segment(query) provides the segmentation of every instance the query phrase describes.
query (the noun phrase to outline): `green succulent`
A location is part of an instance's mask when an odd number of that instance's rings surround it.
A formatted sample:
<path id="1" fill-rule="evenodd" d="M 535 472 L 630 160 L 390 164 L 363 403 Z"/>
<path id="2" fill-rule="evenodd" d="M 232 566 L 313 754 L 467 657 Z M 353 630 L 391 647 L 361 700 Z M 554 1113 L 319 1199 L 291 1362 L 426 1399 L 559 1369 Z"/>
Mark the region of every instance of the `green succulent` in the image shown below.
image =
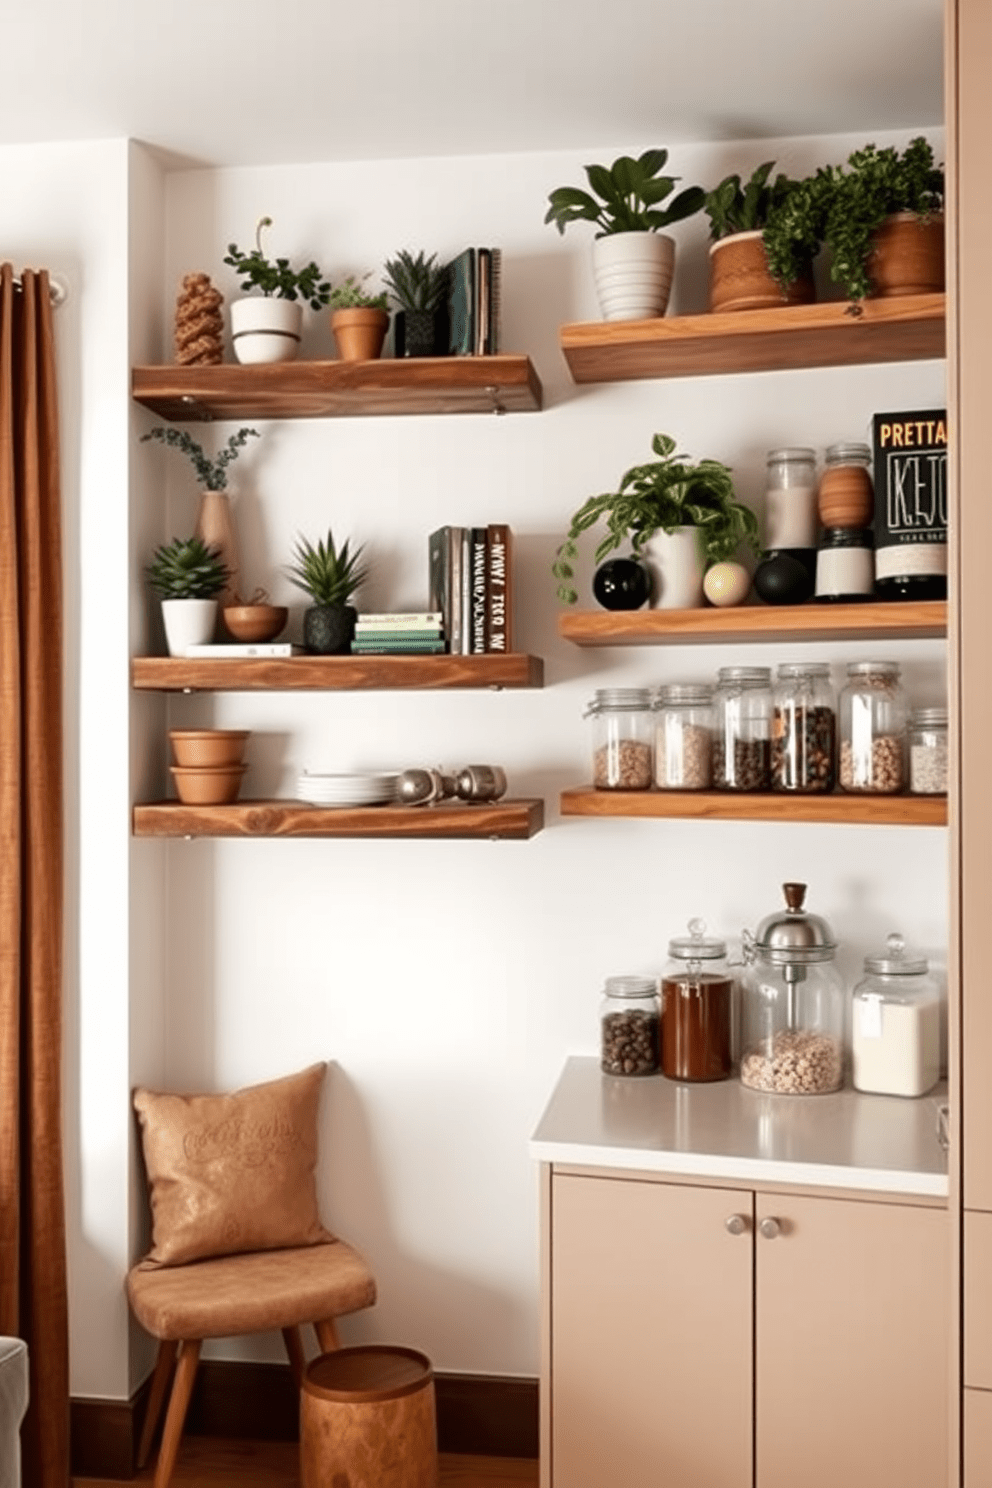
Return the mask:
<path id="1" fill-rule="evenodd" d="M 262 229 L 272 225 L 272 218 L 265 216 L 260 218 L 256 226 L 256 247 L 247 255 L 233 243 L 228 244 L 228 252 L 223 261 L 243 277 L 239 288 L 245 291 L 259 289 L 265 297 L 276 297 L 294 301 L 299 297 L 315 311 L 328 303 L 330 284 L 322 279 L 322 271 L 313 260 L 297 271 L 292 268 L 288 259 L 279 257 L 272 262 L 264 256 L 261 241 Z"/>
<path id="2" fill-rule="evenodd" d="M 685 188 L 665 208 L 660 205 L 670 196 L 680 177 L 658 175 L 668 160 L 668 151 L 662 148 L 645 151 L 639 158 L 621 156 L 609 167 L 591 165 L 584 167 L 589 184 L 600 201 L 580 188 L 564 187 L 549 193 L 549 208 L 544 219 L 545 223 L 554 223 L 562 235 L 569 223 L 578 220 L 591 220 L 598 228 L 596 237 L 637 230 L 656 231 L 697 213 L 704 206 L 704 193 L 700 187 Z"/>
<path id="3" fill-rule="evenodd" d="M 445 266 L 437 263 L 435 253 L 427 258 L 422 250 L 414 257 L 408 250 L 399 250 L 395 258 L 386 260 L 384 264 L 384 280 L 388 290 L 403 310 L 409 312 L 434 312 L 443 303 L 447 288 L 447 272 Z"/>
<path id="4" fill-rule="evenodd" d="M 208 456 L 201 445 L 186 431 L 173 428 L 156 427 L 141 437 L 141 443 L 153 440 L 178 449 L 192 461 L 198 480 L 206 490 L 221 491 L 227 487 L 227 467 L 234 461 L 250 437 L 258 437 L 258 431 L 252 428 L 243 427 L 230 437 L 221 451 L 214 457 Z"/>
<path id="5" fill-rule="evenodd" d="M 713 240 L 719 240 L 732 234 L 763 229 L 773 208 L 780 206 L 798 184 L 781 173 L 769 185 L 769 178 L 775 162 L 769 161 L 758 167 L 743 185 L 739 174 L 731 174 L 705 196 L 704 209 L 710 221 L 710 235 Z"/>
<path id="6" fill-rule="evenodd" d="M 164 600 L 214 598 L 224 589 L 230 574 L 218 548 L 207 546 L 197 535 L 183 539 L 177 538 L 157 548 L 145 572 L 151 586 Z"/>
<path id="7" fill-rule="evenodd" d="M 370 271 L 359 279 L 352 275 L 347 276 L 340 284 L 330 290 L 327 302 L 332 309 L 367 308 L 388 310 L 388 296 L 385 291 L 374 295 L 370 294 L 362 288 L 363 283 L 372 275 Z"/>
<path id="8" fill-rule="evenodd" d="M 325 540 L 319 540 L 315 545 L 302 535 L 298 537 L 294 555 L 294 562 L 288 571 L 291 582 L 310 596 L 316 606 L 345 605 L 367 576 L 369 568 L 360 562 L 364 544 L 350 552 L 348 539 L 337 550 L 330 529 Z"/>

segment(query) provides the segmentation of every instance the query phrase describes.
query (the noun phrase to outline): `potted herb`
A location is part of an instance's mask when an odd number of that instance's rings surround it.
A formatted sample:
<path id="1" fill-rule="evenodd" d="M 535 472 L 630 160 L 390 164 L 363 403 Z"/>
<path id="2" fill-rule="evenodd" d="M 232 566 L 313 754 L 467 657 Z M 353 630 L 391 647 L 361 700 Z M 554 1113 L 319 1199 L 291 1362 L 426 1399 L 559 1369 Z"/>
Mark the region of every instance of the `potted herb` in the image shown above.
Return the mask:
<path id="1" fill-rule="evenodd" d="M 213 639 L 219 596 L 228 581 L 229 574 L 219 550 L 206 544 L 200 537 L 193 535 L 158 547 L 145 571 L 150 584 L 160 598 L 169 655 L 182 656 L 189 645 L 209 643 Z"/>
<path id="2" fill-rule="evenodd" d="M 362 287 L 372 271 L 359 278 L 351 274 L 330 291 L 328 302 L 331 308 L 331 325 L 340 358 L 346 361 L 372 360 L 379 357 L 389 324 L 387 292 L 371 293 Z"/>
<path id="3" fill-rule="evenodd" d="M 399 307 L 394 317 L 394 349 L 396 357 L 418 357 L 444 354 L 447 348 L 446 319 L 443 313 L 447 294 L 448 276 L 446 266 L 437 263 L 435 254 L 427 258 L 422 250 L 414 257 L 408 250 L 400 250 L 394 258 L 385 260 L 383 278 L 389 292 Z"/>
<path id="4" fill-rule="evenodd" d="M 593 268 L 602 315 L 609 321 L 664 315 L 674 270 L 675 242 L 663 229 L 702 210 L 705 195 L 700 187 L 687 187 L 666 204 L 680 178 L 661 174 L 669 158 L 666 148 L 648 150 L 638 157 L 620 156 L 610 167 L 591 165 L 584 167 L 592 194 L 580 188 L 564 187 L 551 191 L 545 223 L 554 223 L 562 234 L 570 223 L 580 220 L 593 222 L 597 230 L 593 245 Z"/>
<path id="5" fill-rule="evenodd" d="M 552 571 L 559 582 L 558 595 L 565 603 L 574 603 L 578 597 L 573 583 L 578 538 L 602 519 L 608 530 L 594 551 L 597 564 L 623 543 L 629 543 L 636 558 L 644 558 L 655 569 L 654 602 L 660 608 L 691 608 L 702 604 L 705 566 L 730 559 L 742 542 L 757 555 L 760 550 L 758 522 L 753 510 L 735 499 L 730 468 L 709 458 L 695 463 L 676 453 L 676 441 L 660 432 L 651 441 L 656 460 L 627 470 L 617 490 L 590 497 L 572 516 L 568 535 L 558 550 Z"/>
<path id="6" fill-rule="evenodd" d="M 711 312 L 728 312 L 810 302 L 815 298 L 811 258 L 804 262 L 801 274 L 782 287 L 770 274 L 762 236 L 770 212 L 786 200 L 797 184 L 781 173 L 771 180 L 774 161 L 762 163 L 743 184 L 739 174 L 729 175 L 705 196 L 704 210 L 711 224 L 709 308 Z"/>
<path id="7" fill-rule="evenodd" d="M 302 535 L 298 538 L 289 575 L 291 582 L 310 596 L 313 603 L 304 613 L 304 645 L 309 652 L 317 654 L 337 654 L 349 652 L 358 612 L 347 602 L 367 577 L 369 567 L 360 562 L 364 544 L 352 551 L 347 540 L 337 549 L 330 528 L 325 540 L 319 539 L 315 545 Z"/>
<path id="8" fill-rule="evenodd" d="M 261 238 L 263 229 L 272 225 L 272 219 L 264 215 L 256 225 L 256 247 L 246 254 L 234 243 L 230 243 L 223 261 L 242 276 L 241 289 L 248 292 L 259 290 L 262 298 L 250 297 L 233 301 L 231 305 L 231 319 L 234 350 L 238 361 L 244 363 L 279 362 L 295 359 L 300 344 L 302 325 L 302 301 L 316 311 L 329 302 L 330 286 L 322 277 L 322 272 L 314 260 L 295 270 L 286 258 L 267 259 L 263 252 Z"/>

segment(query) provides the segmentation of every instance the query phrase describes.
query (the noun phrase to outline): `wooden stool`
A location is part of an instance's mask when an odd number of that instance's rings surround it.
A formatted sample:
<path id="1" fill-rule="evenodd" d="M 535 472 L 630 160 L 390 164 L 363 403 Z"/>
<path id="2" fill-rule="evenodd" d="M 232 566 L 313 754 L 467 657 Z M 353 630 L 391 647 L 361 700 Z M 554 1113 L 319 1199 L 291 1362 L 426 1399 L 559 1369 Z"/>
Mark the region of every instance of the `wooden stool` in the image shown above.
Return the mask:
<path id="1" fill-rule="evenodd" d="M 340 1483 L 350 1488 L 437 1488 L 438 1472 L 434 1387 L 431 1361 L 415 1350 L 394 1346 L 371 1345 L 346 1348 L 315 1358 L 306 1369 L 301 1394 L 301 1459 L 303 1488 L 329 1488 Z"/>

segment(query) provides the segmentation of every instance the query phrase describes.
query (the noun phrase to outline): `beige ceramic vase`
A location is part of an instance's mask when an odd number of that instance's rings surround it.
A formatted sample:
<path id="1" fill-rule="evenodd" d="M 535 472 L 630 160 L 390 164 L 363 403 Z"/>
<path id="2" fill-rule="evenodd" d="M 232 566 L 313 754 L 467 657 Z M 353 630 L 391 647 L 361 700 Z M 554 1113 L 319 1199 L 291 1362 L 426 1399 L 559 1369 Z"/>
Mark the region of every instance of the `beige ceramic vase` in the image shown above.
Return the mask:
<path id="1" fill-rule="evenodd" d="M 389 314 L 385 311 L 373 308 L 358 307 L 336 310 L 331 313 L 331 325 L 340 359 L 346 361 L 376 360 L 380 355 L 389 323 Z"/>
<path id="2" fill-rule="evenodd" d="M 218 597 L 220 610 L 235 603 L 239 585 L 239 561 L 237 540 L 230 500 L 227 491 L 205 490 L 202 494 L 196 529 L 196 534 L 206 545 L 218 549 L 229 573 L 227 584 Z M 221 628 L 227 637 L 226 628 L 222 623 Z"/>

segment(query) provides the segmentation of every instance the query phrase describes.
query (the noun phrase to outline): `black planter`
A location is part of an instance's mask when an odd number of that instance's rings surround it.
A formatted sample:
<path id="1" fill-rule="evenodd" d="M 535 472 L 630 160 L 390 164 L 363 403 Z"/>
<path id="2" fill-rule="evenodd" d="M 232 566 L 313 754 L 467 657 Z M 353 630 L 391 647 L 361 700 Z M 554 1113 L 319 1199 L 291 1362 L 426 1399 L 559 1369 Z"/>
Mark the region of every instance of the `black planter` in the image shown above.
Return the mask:
<path id="1" fill-rule="evenodd" d="M 447 354 L 447 320 L 445 312 L 400 310 L 394 315 L 394 353 L 397 358 L 438 356 Z"/>
<path id="2" fill-rule="evenodd" d="M 354 607 L 347 605 L 322 605 L 308 608 L 304 613 L 303 633 L 305 649 L 311 654 L 326 655 L 349 653 L 355 630 L 357 613 Z"/>
<path id="3" fill-rule="evenodd" d="M 640 608 L 651 595 L 651 578 L 646 566 L 638 560 L 630 557 L 621 557 L 605 561 L 595 572 L 592 583 L 594 597 L 601 606 L 611 611 L 634 610 Z"/>

